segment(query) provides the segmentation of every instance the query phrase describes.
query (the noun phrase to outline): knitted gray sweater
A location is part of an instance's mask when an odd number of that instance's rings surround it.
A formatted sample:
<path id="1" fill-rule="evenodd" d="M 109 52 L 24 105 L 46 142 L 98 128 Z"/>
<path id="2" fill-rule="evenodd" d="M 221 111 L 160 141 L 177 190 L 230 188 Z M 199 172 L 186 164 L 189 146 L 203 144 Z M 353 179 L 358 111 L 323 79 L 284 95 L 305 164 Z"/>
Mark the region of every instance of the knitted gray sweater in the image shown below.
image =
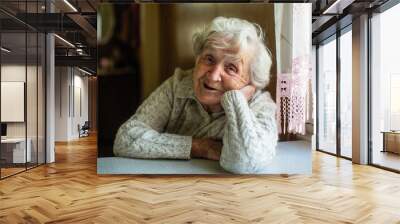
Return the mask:
<path id="1" fill-rule="evenodd" d="M 192 138 L 206 138 L 206 137 L 223 140 L 223 146 L 220 159 L 220 165 L 226 170 L 233 173 L 259 173 L 266 167 L 275 154 L 275 149 L 277 142 L 277 130 L 275 114 L 276 107 L 268 92 L 257 91 L 249 103 L 239 90 L 226 91 L 222 97 L 221 104 L 224 110 L 221 112 L 208 114 L 196 98 L 193 89 L 192 70 L 184 71 L 176 68 L 174 75 L 167 80 L 150 95 L 140 106 L 134 115 L 120 127 L 116 136 L 113 149 L 116 156 L 154 159 L 158 158 L 177 159 L 190 159 Z"/>

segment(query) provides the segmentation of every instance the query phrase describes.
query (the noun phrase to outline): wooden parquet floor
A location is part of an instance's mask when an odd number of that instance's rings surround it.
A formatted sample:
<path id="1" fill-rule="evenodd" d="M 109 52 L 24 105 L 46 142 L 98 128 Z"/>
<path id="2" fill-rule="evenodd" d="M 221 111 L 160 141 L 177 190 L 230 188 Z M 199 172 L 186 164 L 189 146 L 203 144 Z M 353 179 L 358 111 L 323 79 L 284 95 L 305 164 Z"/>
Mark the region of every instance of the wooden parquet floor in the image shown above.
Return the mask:
<path id="1" fill-rule="evenodd" d="M 246 176 L 147 176 L 141 175 L 97 176 L 96 171 L 96 138 L 91 137 L 66 144 L 56 144 L 56 163 L 42 166 L 21 174 L 0 181 L 0 223 L 139 223 L 351 223 L 368 223 L 375 224 L 400 223 L 400 175 L 368 166 L 353 165 L 350 161 L 336 158 L 316 151 L 313 156 L 313 174 L 309 176 L 304 175 Z"/>

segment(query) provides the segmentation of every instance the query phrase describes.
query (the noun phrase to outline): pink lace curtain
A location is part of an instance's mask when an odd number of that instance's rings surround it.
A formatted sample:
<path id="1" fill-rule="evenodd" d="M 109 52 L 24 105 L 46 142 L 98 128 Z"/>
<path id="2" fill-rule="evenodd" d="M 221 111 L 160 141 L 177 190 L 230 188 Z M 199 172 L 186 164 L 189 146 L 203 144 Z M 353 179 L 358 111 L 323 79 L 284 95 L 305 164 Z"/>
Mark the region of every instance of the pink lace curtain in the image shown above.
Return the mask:
<path id="1" fill-rule="evenodd" d="M 309 89 L 309 81 L 311 77 L 311 63 L 310 59 L 311 45 L 311 4 L 303 4 L 278 4 L 275 8 L 276 16 L 275 20 L 276 30 L 277 70 L 277 92 L 276 96 L 277 108 L 277 116 L 279 132 L 282 133 L 305 134 L 306 112 L 307 114 L 307 96 Z"/>
<path id="2" fill-rule="evenodd" d="M 277 75 L 277 113 L 279 133 L 305 134 L 306 112 L 307 114 L 306 105 L 307 107 L 308 84 L 311 73 L 311 66 L 308 56 L 294 58 L 292 67 L 293 69 L 292 73 L 281 73 Z"/>

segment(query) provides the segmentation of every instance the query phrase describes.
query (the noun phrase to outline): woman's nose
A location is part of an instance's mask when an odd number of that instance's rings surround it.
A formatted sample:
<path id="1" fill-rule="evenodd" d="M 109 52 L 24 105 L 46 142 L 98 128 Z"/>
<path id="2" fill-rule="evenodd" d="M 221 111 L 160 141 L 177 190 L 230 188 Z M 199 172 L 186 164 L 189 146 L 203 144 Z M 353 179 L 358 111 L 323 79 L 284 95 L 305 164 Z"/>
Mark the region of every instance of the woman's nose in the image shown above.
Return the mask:
<path id="1" fill-rule="evenodd" d="M 217 82 L 221 81 L 221 72 L 223 72 L 223 70 L 222 70 L 220 65 L 216 64 L 218 65 L 213 66 L 208 74 L 208 79 L 211 81 Z"/>

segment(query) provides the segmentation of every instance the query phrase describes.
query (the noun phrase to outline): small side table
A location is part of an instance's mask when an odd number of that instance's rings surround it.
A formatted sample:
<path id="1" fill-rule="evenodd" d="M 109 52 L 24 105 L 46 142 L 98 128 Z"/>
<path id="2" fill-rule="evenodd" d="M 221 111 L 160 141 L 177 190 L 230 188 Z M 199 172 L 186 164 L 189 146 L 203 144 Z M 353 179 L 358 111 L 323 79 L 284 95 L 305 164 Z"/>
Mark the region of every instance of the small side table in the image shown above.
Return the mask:
<path id="1" fill-rule="evenodd" d="M 30 138 L 26 138 L 27 144 L 26 151 L 25 149 L 26 141 L 25 143 L 25 138 L 7 138 L 1 140 L 2 147 L 6 147 L 2 149 L 2 153 L 4 151 L 6 155 L 1 159 L 5 159 L 8 163 L 22 163 L 31 162 L 31 145 L 32 143 Z"/>
<path id="2" fill-rule="evenodd" d="M 382 152 L 390 152 L 398 154 L 400 154 L 400 131 L 384 131 L 380 132 L 383 134 L 383 148 Z"/>

